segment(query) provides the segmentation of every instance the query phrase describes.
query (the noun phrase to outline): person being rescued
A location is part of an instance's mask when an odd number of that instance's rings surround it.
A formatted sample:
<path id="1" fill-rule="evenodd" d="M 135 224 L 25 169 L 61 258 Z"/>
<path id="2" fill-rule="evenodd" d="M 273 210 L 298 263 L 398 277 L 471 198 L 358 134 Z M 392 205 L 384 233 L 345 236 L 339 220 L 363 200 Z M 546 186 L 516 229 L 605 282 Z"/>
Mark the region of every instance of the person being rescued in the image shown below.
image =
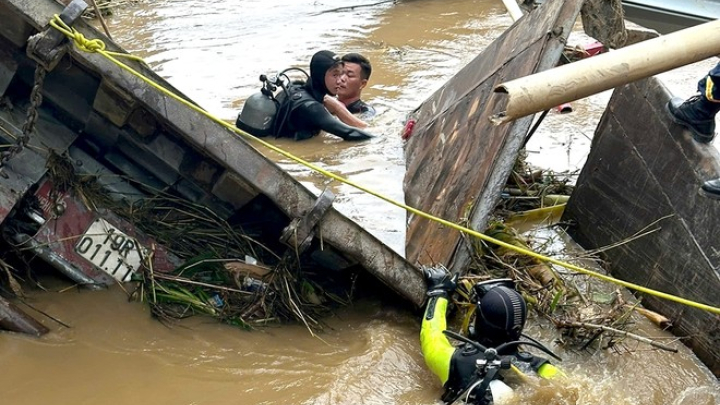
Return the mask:
<path id="1" fill-rule="evenodd" d="M 366 128 L 368 125 L 366 121 L 373 118 L 376 114 L 375 109 L 361 99 L 362 95 L 362 90 L 367 86 L 372 70 L 372 66 L 369 60 L 359 53 L 347 53 L 341 57 L 343 70 L 342 75 L 337 79 L 335 90 L 336 98 L 327 94 L 324 98 L 324 105 L 329 111 L 347 125 L 358 128 Z"/>
<path id="2" fill-rule="evenodd" d="M 422 323 L 420 337 L 422 354 L 428 367 L 440 380 L 445 390 L 441 398 L 448 405 L 460 400 L 470 404 L 485 405 L 502 402 L 512 394 L 512 388 L 503 382 L 502 370 L 513 369 L 519 373 L 533 372 L 543 378 L 552 378 L 563 373 L 546 359 L 524 351 L 524 346 L 535 347 L 559 359 L 556 355 L 536 341 L 520 340 L 527 316 L 527 306 L 521 294 L 515 290 L 512 280 L 508 279 L 492 280 L 475 284 L 472 294 L 476 306 L 474 326 L 469 327 L 468 337 L 446 330 L 446 314 L 450 294 L 456 290 L 457 276 L 452 277 L 444 267 L 423 268 L 428 286 L 428 301 Z M 456 347 L 448 341 L 446 334 L 465 343 Z"/>
<path id="3" fill-rule="evenodd" d="M 323 102 L 327 95 L 334 95 L 330 89 L 335 90 L 343 72 L 341 59 L 331 51 L 324 50 L 316 53 L 311 57 L 309 80 L 286 83 L 275 82 L 269 89 L 267 77 L 261 76 L 264 86 L 260 94 L 251 97 L 246 101 L 235 125 L 257 137 L 272 135 L 276 137 L 285 137 L 297 140 L 309 139 L 324 131 L 348 141 L 357 141 L 369 139 L 374 136 L 361 129 L 349 126 L 335 117 L 324 107 Z M 276 98 L 273 92 L 276 84 L 284 88 Z"/>

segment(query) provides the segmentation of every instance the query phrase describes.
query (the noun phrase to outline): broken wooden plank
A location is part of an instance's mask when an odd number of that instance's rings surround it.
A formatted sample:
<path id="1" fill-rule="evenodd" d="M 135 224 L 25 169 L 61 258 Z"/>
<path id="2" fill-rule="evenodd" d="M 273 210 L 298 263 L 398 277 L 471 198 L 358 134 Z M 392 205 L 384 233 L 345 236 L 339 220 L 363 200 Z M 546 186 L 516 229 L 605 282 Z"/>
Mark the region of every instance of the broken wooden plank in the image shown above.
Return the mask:
<path id="1" fill-rule="evenodd" d="M 624 15 L 621 0 L 586 0 L 581 11 L 583 29 L 585 33 L 599 41 L 609 48 L 620 48 L 626 45 L 628 36 L 628 32 L 625 27 Z"/>
<path id="2" fill-rule="evenodd" d="M 417 122 L 405 148 L 407 171 L 404 181 L 406 204 L 446 220 L 468 224 L 473 229 L 482 230 L 515 161 L 531 123 L 531 116 L 506 126 L 494 127 L 488 118 L 501 106 L 492 97 L 492 89 L 503 80 L 520 77 L 556 66 L 566 40 L 579 13 L 582 1 L 568 1 L 548 1 L 511 27 L 418 108 L 412 116 Z M 457 231 L 417 216 L 409 215 L 406 241 L 406 256 L 411 263 L 430 264 L 444 264 L 453 271 L 461 271 L 469 262 L 469 252 Z"/>

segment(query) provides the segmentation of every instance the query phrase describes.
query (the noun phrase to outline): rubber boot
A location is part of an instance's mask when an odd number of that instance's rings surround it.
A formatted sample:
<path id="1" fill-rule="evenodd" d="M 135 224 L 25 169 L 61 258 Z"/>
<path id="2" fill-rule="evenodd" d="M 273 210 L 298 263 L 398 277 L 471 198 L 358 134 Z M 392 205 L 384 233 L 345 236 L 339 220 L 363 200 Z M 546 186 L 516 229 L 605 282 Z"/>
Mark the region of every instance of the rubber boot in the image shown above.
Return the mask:
<path id="1" fill-rule="evenodd" d="M 694 140 L 700 143 L 708 143 L 712 141 L 715 135 L 715 115 L 720 109 L 720 103 L 710 102 L 703 96 L 697 95 L 685 100 L 675 97 L 668 102 L 667 108 L 673 121 L 688 128 L 693 135 Z"/>
<path id="2" fill-rule="evenodd" d="M 706 181 L 701 187 L 702 194 L 709 198 L 720 199 L 720 178 Z"/>

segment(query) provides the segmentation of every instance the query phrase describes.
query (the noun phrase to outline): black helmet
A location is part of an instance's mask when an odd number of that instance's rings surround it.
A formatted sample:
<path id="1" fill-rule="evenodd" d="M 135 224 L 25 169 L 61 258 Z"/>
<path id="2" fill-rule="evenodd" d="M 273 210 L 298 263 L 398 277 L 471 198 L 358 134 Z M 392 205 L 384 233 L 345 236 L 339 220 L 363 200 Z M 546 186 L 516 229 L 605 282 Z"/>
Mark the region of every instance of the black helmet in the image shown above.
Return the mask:
<path id="1" fill-rule="evenodd" d="M 470 337 L 480 343 L 490 347 L 495 347 L 503 343 L 520 339 L 527 317 L 527 306 L 521 294 L 515 290 L 511 280 L 504 279 L 476 284 L 474 288 L 478 300 L 476 304 L 475 324 Z"/>

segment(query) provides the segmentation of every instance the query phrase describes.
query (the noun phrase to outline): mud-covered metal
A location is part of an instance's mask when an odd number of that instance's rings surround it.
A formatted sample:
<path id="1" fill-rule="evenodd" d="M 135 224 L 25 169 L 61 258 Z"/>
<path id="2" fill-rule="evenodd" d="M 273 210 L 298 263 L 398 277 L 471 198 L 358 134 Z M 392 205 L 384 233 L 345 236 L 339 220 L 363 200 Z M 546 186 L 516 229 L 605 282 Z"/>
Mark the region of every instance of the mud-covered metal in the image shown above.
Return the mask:
<path id="1" fill-rule="evenodd" d="M 67 49 L 63 46 L 59 46 L 63 43 L 68 41 L 65 35 L 53 28 L 49 26 L 43 31 L 28 38 L 28 44 L 26 49 L 27 55 L 47 71 L 52 70 L 59 62 Z M 70 27 L 80 18 L 87 7 L 87 4 L 81 0 L 74 0 L 63 9 L 59 16 L 62 21 Z"/>
<path id="2" fill-rule="evenodd" d="M 299 252 L 303 252 L 309 247 L 313 237 L 315 236 L 313 230 L 333 203 L 335 196 L 329 189 L 325 189 L 320 195 L 314 205 L 308 213 L 302 217 L 294 219 L 283 231 L 281 238 L 282 242 L 294 248 Z"/>
<path id="3" fill-rule="evenodd" d="M 589 155 L 577 181 L 575 190 L 564 212 L 563 221 L 575 224 L 569 230 L 574 239 L 588 249 L 617 245 L 611 249 L 603 249 L 602 257 L 615 277 L 653 289 L 716 307 L 720 306 L 720 237 L 720 202 L 698 194 L 698 189 L 704 180 L 720 176 L 720 155 L 716 149 L 697 144 L 686 129 L 672 122 L 664 107 L 672 95 L 658 79 L 650 78 L 615 89 L 595 132 Z M 720 375 L 720 318 L 715 314 L 649 295 L 642 295 L 643 306 L 663 314 L 672 320 L 674 334 L 688 337 L 683 340 L 716 375 Z"/>
<path id="4" fill-rule="evenodd" d="M 36 132 L 28 146 L 8 163 L 8 168 L 26 170 L 21 164 L 31 157 L 43 167 L 49 147 L 59 154 L 67 152 L 76 160 L 76 167 L 93 168 L 94 173 L 117 172 L 155 189 L 169 190 L 194 203 L 202 204 L 224 219 L 257 215 L 249 208 L 258 209 L 258 213 L 279 212 L 274 219 L 283 229 L 293 219 L 302 217 L 311 211 L 317 200 L 315 195 L 236 134 L 183 104 L 160 93 L 146 83 L 99 55 L 70 49 L 46 78 Z M 425 301 L 425 282 L 419 270 L 360 226 L 330 207 L 318 222 L 313 232 L 323 243 L 314 243 L 309 254 L 326 259 L 335 266 L 357 264 L 409 301 L 418 306 Z M 36 63 L 24 55 L 23 48 L 29 37 L 45 28 L 52 17 L 61 11 L 61 6 L 52 1 L 1 0 L 0 5 L 0 55 L 10 55 L 8 60 L 0 59 L 0 77 L 10 77 L 4 96 L 11 98 L 26 97 L 29 92 L 19 92 L 32 83 L 32 76 Z M 0 214 L 6 205 L 7 210 L 43 176 L 41 170 L 38 176 L 25 180 L 21 189 L 0 186 Z M 109 51 L 124 51 L 80 19 L 74 27 L 87 38 L 103 38 Z M 187 98 L 145 66 L 133 61 L 125 61 L 130 66 L 174 93 Z M 132 183 L 118 181 L 106 185 L 115 196 L 132 199 Z M 9 124 L 12 133 L 23 121 L 16 112 L 0 109 L 0 118 Z M 279 243 L 279 231 L 269 243 Z"/>

